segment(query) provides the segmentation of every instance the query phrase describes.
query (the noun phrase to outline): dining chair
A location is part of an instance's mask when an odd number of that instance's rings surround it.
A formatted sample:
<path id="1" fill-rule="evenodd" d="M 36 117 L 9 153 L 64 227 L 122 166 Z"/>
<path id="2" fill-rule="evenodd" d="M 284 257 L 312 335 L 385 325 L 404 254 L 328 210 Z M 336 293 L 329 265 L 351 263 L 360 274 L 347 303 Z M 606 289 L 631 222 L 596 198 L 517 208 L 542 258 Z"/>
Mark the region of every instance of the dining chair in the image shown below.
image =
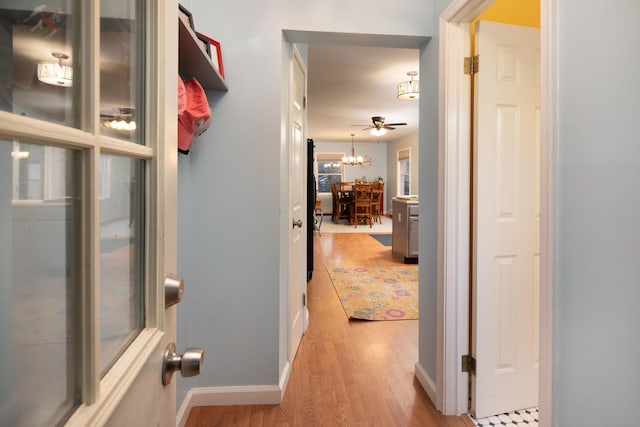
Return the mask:
<path id="1" fill-rule="evenodd" d="M 332 194 L 333 204 L 332 219 L 334 223 L 338 224 L 341 219 L 346 219 L 350 223 L 352 222 L 353 202 L 352 194 L 350 190 L 343 189 L 342 184 L 341 184 L 339 189 L 337 184 L 332 183 Z"/>
<path id="2" fill-rule="evenodd" d="M 360 223 L 368 224 L 372 228 L 372 184 L 362 184 L 358 183 L 355 185 L 354 208 L 354 216 L 353 221 L 356 227 Z"/>
<path id="3" fill-rule="evenodd" d="M 337 184 L 335 182 L 331 182 L 330 185 L 331 192 L 332 196 L 332 209 L 331 218 L 334 223 L 338 223 L 338 208 L 339 204 L 338 201 L 339 197 L 337 188 Z"/>
<path id="4" fill-rule="evenodd" d="M 372 189 L 371 206 L 371 212 L 372 220 L 376 222 L 381 223 L 381 209 L 380 205 L 381 203 L 381 199 L 383 196 L 383 187 L 374 184 Z"/>

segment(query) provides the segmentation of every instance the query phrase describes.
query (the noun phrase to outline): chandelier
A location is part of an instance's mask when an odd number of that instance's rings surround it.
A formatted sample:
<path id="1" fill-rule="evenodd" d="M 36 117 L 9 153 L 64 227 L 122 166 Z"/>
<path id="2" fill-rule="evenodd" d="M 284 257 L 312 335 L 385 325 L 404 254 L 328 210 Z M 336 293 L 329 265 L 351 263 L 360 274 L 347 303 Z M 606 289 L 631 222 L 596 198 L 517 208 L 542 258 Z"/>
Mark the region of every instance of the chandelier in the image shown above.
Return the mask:
<path id="1" fill-rule="evenodd" d="M 410 80 L 399 83 L 397 89 L 397 98 L 401 100 L 408 100 L 419 99 L 419 80 L 413 80 L 414 77 L 418 75 L 417 71 L 409 71 L 406 75 L 410 76 Z"/>
<path id="2" fill-rule="evenodd" d="M 69 59 L 69 56 L 65 54 L 57 52 L 52 52 L 52 56 L 58 59 L 58 61 L 42 61 L 37 64 L 37 77 L 39 81 L 51 85 L 65 87 L 71 87 L 73 82 L 73 68 L 70 66 L 61 64 L 63 59 Z"/>
<path id="3" fill-rule="evenodd" d="M 362 165 L 364 161 L 363 157 L 361 156 L 357 156 L 355 155 L 354 144 L 353 140 L 355 134 L 351 134 L 351 146 L 352 144 L 351 152 L 351 156 L 343 156 L 341 162 L 342 160 L 342 164 L 353 165 Z"/>

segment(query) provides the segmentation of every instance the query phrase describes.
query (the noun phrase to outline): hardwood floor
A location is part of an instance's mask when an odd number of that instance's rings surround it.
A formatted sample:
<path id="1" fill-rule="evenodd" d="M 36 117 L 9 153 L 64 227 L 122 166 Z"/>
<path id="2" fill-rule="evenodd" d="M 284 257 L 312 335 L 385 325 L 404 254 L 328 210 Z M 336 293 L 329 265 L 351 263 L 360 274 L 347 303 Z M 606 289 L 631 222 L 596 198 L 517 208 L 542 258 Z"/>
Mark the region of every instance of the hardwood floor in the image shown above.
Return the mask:
<path id="1" fill-rule="evenodd" d="M 357 234 L 325 234 L 314 237 L 315 256 L 313 277 L 308 286 L 308 304 L 310 312 L 310 325 L 298 349 L 283 402 L 279 405 L 234 406 L 228 407 L 199 407 L 192 409 L 186 427 L 207 426 L 383 426 L 427 426 L 470 427 L 475 425 L 468 417 L 444 417 L 437 411 L 415 378 L 414 371 L 418 355 L 418 320 L 386 321 L 348 321 L 327 272 L 327 267 L 350 266 L 378 266 L 402 264 L 391 255 L 391 247 L 385 247 L 367 234 Z"/>

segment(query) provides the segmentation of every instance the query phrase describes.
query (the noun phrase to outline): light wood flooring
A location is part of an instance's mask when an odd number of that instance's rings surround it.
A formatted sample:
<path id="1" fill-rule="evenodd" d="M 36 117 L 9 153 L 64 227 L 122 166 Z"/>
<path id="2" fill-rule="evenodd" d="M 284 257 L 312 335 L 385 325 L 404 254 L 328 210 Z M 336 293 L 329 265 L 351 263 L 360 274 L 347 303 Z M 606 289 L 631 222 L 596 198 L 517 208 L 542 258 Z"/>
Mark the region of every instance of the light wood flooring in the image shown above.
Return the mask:
<path id="1" fill-rule="evenodd" d="M 304 336 L 293 364 L 291 375 L 283 401 L 280 405 L 266 405 L 219 407 L 195 407 L 190 414 L 186 426 L 292 426 L 426 426 L 471 427 L 475 424 L 467 417 L 444 417 L 437 411 L 413 375 L 418 356 L 418 320 L 384 321 L 348 321 L 327 273 L 327 267 L 379 266 L 401 264 L 391 253 L 391 247 L 385 247 L 367 234 L 357 234 L 325 234 L 314 237 L 315 257 L 313 278 L 308 285 L 308 305 L 310 312 L 310 326 Z"/>

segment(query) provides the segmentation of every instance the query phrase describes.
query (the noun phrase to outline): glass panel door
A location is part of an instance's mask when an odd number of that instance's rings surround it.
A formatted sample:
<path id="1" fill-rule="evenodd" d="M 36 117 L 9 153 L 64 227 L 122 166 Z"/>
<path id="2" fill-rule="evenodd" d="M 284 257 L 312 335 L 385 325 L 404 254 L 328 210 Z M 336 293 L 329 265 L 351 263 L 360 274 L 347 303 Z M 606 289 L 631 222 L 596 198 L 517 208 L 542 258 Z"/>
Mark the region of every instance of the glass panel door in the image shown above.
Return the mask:
<path id="1" fill-rule="evenodd" d="M 149 249 L 145 208 L 151 199 L 147 188 L 155 188 L 149 171 L 155 148 L 146 146 L 146 85 L 155 84 L 145 77 L 147 52 L 146 0 L 82 1 L 54 0 L 47 2 L 13 2 L 0 6 L 0 333 L 0 353 L 0 425 L 23 426 L 48 426 L 62 424 L 84 407 L 103 404 L 105 386 L 100 382 L 124 356 L 136 358 L 131 349 L 150 321 L 147 295 L 156 303 L 146 278 L 152 253 Z"/>

